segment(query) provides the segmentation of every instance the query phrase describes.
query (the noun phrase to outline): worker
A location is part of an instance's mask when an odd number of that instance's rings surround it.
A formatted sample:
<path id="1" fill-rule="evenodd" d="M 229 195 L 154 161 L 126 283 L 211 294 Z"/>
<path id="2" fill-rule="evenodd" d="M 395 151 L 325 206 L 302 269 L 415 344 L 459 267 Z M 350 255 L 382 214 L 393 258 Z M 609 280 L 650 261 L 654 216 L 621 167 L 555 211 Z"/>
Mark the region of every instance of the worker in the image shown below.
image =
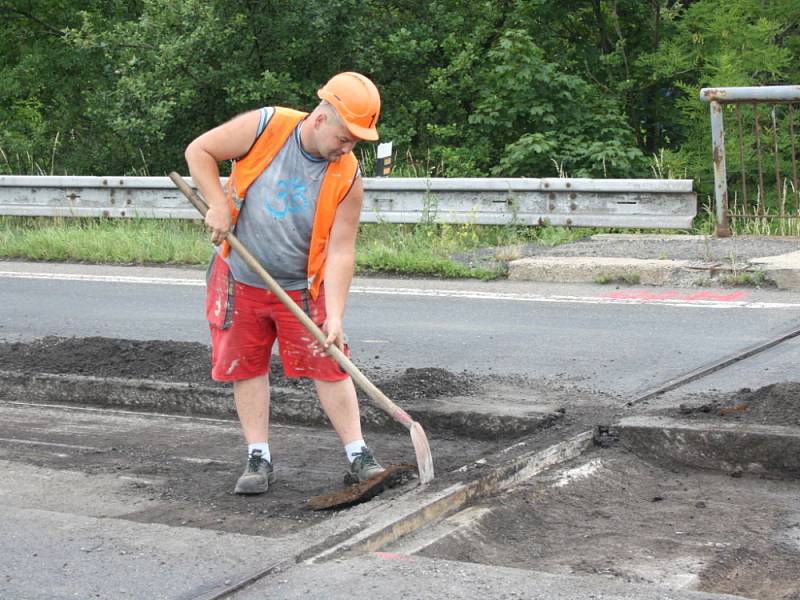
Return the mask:
<path id="1" fill-rule="evenodd" d="M 248 449 L 246 468 L 234 487 L 237 494 L 266 493 L 275 476 L 269 443 L 270 359 L 276 338 L 285 376 L 312 379 L 321 405 L 344 446 L 350 465 L 345 478 L 351 483 L 362 482 L 383 471 L 363 438 L 354 382 L 325 350 L 332 344 L 348 354 L 343 324 L 346 302 L 354 271 L 356 237 L 363 196 L 363 179 L 353 149 L 360 140 L 376 140 L 381 97 L 372 80 L 357 72 L 343 72 L 332 77 L 318 92 L 320 102 L 309 114 L 284 107 L 267 107 L 247 112 L 200 135 L 187 146 L 185 156 L 193 181 L 209 206 L 205 221 L 216 249 L 209 268 L 206 304 L 211 340 L 212 379 L 231 382 L 238 417 Z M 321 345 L 224 240 L 231 231 L 327 336 Z M 233 160 L 231 174 L 223 188 L 220 179 L 219 162 Z"/>

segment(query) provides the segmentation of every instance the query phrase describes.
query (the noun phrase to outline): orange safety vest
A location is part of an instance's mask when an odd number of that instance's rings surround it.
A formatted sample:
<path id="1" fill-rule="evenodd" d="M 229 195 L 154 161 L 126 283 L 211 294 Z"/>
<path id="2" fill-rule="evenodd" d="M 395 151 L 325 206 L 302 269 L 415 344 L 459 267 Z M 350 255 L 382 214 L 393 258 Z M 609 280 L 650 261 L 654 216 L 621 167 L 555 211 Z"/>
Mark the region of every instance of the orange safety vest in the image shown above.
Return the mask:
<path id="1" fill-rule="evenodd" d="M 321 185 L 314 218 L 307 267 L 310 295 L 316 299 L 323 280 L 328 241 L 338 205 L 351 189 L 359 165 L 352 151 L 337 161 L 329 163 Z M 307 113 L 276 106 L 275 110 L 266 127 L 245 156 L 235 161 L 225 188 L 234 227 L 237 220 L 248 189 L 256 179 L 270 164 L 300 121 L 306 117 Z M 230 244 L 223 242 L 221 251 L 223 258 L 230 254 Z"/>

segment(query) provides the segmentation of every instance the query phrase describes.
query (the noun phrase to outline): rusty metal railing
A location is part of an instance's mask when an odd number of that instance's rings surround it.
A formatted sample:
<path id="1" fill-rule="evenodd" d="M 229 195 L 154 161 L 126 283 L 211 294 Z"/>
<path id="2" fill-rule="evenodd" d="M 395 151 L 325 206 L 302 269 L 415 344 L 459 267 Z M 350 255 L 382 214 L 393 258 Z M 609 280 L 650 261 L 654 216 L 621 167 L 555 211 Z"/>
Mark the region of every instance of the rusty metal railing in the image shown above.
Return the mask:
<path id="1" fill-rule="evenodd" d="M 800 190 L 798 180 L 796 126 L 799 130 L 795 105 L 800 102 L 800 86 L 766 86 L 752 87 L 705 88 L 700 91 L 700 99 L 710 103 L 715 192 L 716 235 L 721 238 L 731 236 L 731 219 L 768 221 L 774 219 L 800 221 Z M 727 170 L 726 141 L 723 114 L 726 110 L 736 118 L 738 153 L 731 157 L 737 164 L 736 174 L 729 178 Z M 770 153 L 775 173 L 774 189 L 769 181 L 765 182 L 765 156 L 769 160 Z M 752 117 L 752 129 L 745 126 L 745 117 Z"/>

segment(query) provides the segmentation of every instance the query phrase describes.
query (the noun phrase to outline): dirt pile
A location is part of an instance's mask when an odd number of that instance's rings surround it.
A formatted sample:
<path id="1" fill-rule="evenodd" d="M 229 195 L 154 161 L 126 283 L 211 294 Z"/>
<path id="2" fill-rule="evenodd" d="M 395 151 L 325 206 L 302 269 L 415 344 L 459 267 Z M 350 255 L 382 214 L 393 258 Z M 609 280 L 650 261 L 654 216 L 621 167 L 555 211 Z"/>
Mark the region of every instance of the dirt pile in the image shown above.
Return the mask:
<path id="1" fill-rule="evenodd" d="M 141 341 L 99 337 L 77 338 L 65 338 L 50 336 L 28 343 L 10 343 L 0 344 L 0 369 L 28 373 L 71 374 L 92 376 L 104 378 L 109 377 L 156 380 L 174 382 L 213 383 L 209 375 L 210 349 L 200 344 L 183 342 Z"/>
<path id="2" fill-rule="evenodd" d="M 477 379 L 467 374 L 455 374 L 441 368 L 409 368 L 400 374 L 392 377 L 383 377 L 377 384 L 385 394 L 400 401 L 409 400 L 421 400 L 434 398 L 473 395 L 479 386 Z"/>
<path id="3" fill-rule="evenodd" d="M 744 388 L 733 394 L 709 399 L 708 394 L 703 397 L 706 401 L 701 404 L 682 403 L 677 412 L 684 417 L 707 418 L 720 418 L 758 424 L 781 425 L 800 425 L 800 382 L 781 382 L 756 389 Z"/>

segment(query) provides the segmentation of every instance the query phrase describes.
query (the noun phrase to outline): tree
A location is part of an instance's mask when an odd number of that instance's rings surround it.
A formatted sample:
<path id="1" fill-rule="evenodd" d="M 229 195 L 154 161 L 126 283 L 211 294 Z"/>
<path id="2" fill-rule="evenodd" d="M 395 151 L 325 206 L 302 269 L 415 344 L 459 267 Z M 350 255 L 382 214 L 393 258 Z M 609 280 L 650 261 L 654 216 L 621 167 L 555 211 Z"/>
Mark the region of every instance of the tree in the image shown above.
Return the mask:
<path id="1" fill-rule="evenodd" d="M 0 172 L 26 172 L 39 174 L 87 172 L 89 165 L 104 165 L 105 152 L 100 149 L 113 142 L 107 132 L 87 114 L 87 100 L 110 85 L 114 75 L 103 62 L 102 53 L 92 49 L 78 50 L 69 48 L 66 42 L 68 29 L 81 23 L 76 6 L 81 5 L 87 13 L 103 19 L 127 18 L 135 8 L 135 3 L 115 1 L 72 2 L 67 0 L 40 1 L 8 0 L 0 3 L 0 19 L 4 33 L 0 40 L 0 151 Z"/>
<path id="2" fill-rule="evenodd" d="M 575 0 L 431 0 L 423 3 L 410 0 L 247 0 L 235 4 L 221 0 L 140 0 L 136 1 L 0 0 L 0 16 L 6 35 L 0 38 L 0 128 L 0 170 L 11 171 L 160 175 L 183 166 L 183 149 L 193 137 L 243 111 L 274 103 L 309 110 L 317 103 L 316 89 L 338 70 L 357 70 L 370 76 L 382 90 L 383 108 L 379 129 L 384 140 L 393 140 L 401 162 L 427 165 L 416 174 L 459 176 L 626 176 L 650 176 L 646 157 L 663 151 L 666 169 L 708 180 L 708 109 L 696 99 L 700 86 L 797 82 L 800 49 L 797 0 Z"/>
<path id="3" fill-rule="evenodd" d="M 669 116 L 678 134 L 671 140 L 673 144 L 664 154 L 664 169 L 694 179 L 700 191 L 710 195 L 713 188 L 710 124 L 708 105 L 699 101 L 699 90 L 704 87 L 728 87 L 796 83 L 800 77 L 800 46 L 796 35 L 800 21 L 800 5 L 793 0 L 729 0 L 723 3 L 699 0 L 672 15 L 669 38 L 663 40 L 657 50 L 643 55 L 637 60 L 637 67 L 643 72 L 648 72 L 653 83 L 671 91 L 673 109 Z M 729 153 L 729 167 L 734 171 L 739 169 L 737 153 Z"/>

